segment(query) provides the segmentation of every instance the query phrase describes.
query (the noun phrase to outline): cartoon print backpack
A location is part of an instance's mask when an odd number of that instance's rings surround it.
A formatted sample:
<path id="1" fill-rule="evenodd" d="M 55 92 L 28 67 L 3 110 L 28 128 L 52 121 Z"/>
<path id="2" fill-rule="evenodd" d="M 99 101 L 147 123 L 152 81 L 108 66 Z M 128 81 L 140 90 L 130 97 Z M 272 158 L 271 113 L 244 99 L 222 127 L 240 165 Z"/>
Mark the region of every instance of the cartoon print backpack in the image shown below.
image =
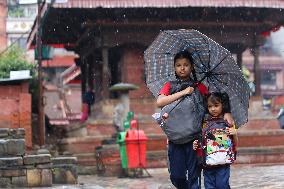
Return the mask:
<path id="1" fill-rule="evenodd" d="M 196 89 L 192 94 L 186 96 L 182 99 L 177 100 L 170 104 L 163 107 L 161 111 L 161 115 L 168 112 L 169 116 L 165 121 L 163 121 L 160 125 L 162 129 L 167 136 L 170 141 L 177 144 L 183 144 L 198 138 L 201 132 L 202 119 L 205 113 L 204 100 L 198 89 Z M 188 81 L 184 81 L 182 84 L 177 81 L 171 81 L 171 94 L 182 90 L 189 86 L 193 86 L 193 82 Z"/>
<path id="2" fill-rule="evenodd" d="M 202 162 L 203 166 L 207 167 L 221 165 L 232 164 L 236 159 L 236 151 L 235 144 L 233 140 L 233 136 L 227 135 L 226 133 L 226 129 L 224 128 L 228 127 L 228 123 L 224 120 L 220 118 L 216 118 L 216 119 L 211 118 L 210 120 L 206 121 L 205 126 L 202 130 L 202 138 L 201 142 L 202 152 Z"/>

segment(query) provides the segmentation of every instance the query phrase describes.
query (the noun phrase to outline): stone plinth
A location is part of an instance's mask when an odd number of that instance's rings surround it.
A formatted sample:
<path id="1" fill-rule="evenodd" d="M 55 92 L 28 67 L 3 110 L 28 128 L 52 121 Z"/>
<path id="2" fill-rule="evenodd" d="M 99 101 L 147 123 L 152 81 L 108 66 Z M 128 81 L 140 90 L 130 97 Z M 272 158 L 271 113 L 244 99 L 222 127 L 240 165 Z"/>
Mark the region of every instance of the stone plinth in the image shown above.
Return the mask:
<path id="1" fill-rule="evenodd" d="M 118 176 L 123 174 L 123 170 L 121 164 L 119 148 L 119 146 L 115 144 L 110 144 L 112 145 L 103 145 L 100 147 L 96 148 L 95 153 L 97 161 L 97 171 L 98 175 L 103 176 Z"/>
<path id="2" fill-rule="evenodd" d="M 52 162 L 53 166 L 52 171 L 53 183 L 56 184 L 76 184 L 78 183 L 77 164 L 77 158 L 75 157 L 55 157 L 57 158 L 52 158 Z"/>

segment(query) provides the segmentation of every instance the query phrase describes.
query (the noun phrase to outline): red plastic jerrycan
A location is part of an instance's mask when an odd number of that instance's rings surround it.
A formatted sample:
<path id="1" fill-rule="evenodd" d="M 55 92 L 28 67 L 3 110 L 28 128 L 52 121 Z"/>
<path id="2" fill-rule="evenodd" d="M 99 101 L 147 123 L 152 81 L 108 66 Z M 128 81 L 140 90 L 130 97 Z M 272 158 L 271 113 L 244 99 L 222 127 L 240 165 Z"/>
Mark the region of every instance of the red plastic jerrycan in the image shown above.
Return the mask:
<path id="1" fill-rule="evenodd" d="M 126 134 L 125 141 L 126 145 L 126 149 L 128 164 L 128 168 L 145 168 L 146 166 L 146 146 L 147 138 L 143 130 L 128 130 Z"/>

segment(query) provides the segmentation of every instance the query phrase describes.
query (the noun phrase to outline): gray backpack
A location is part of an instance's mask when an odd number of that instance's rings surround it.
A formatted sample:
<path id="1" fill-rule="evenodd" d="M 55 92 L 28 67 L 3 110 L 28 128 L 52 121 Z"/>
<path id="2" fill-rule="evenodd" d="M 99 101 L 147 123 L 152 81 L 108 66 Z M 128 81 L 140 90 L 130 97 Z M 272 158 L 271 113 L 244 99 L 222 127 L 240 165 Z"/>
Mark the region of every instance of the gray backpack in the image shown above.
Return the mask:
<path id="1" fill-rule="evenodd" d="M 198 135 L 200 135 L 202 128 L 202 120 L 205 114 L 204 100 L 201 94 L 197 88 L 196 88 L 193 93 L 175 101 L 163 107 L 161 111 L 161 115 L 168 112 L 169 116 L 164 122 L 163 120 L 160 125 L 162 129 L 165 133 L 170 141 L 177 144 L 183 144 L 191 141 L 198 138 Z M 193 82 L 187 82 L 186 84 L 177 82 L 175 81 L 171 81 L 171 89 L 172 87 L 171 94 L 172 94 L 185 88 L 188 86 L 193 86 Z"/>

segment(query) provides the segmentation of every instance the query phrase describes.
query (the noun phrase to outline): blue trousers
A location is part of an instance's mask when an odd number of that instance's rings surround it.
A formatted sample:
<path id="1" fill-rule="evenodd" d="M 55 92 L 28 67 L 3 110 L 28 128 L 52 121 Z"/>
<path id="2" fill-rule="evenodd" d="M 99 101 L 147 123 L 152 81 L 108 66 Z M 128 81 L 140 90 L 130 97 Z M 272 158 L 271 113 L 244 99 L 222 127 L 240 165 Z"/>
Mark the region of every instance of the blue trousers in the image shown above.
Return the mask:
<path id="1" fill-rule="evenodd" d="M 184 144 L 175 144 L 171 142 L 169 142 L 168 150 L 169 166 L 170 178 L 173 185 L 178 189 L 198 189 L 198 177 L 200 169 L 199 169 L 197 160 L 196 151 L 193 150 L 193 143 L 191 142 Z"/>
<path id="2" fill-rule="evenodd" d="M 228 165 L 224 166 L 211 168 L 205 168 L 203 169 L 204 183 L 205 189 L 230 189 L 229 181 L 230 175 L 230 165 Z"/>

